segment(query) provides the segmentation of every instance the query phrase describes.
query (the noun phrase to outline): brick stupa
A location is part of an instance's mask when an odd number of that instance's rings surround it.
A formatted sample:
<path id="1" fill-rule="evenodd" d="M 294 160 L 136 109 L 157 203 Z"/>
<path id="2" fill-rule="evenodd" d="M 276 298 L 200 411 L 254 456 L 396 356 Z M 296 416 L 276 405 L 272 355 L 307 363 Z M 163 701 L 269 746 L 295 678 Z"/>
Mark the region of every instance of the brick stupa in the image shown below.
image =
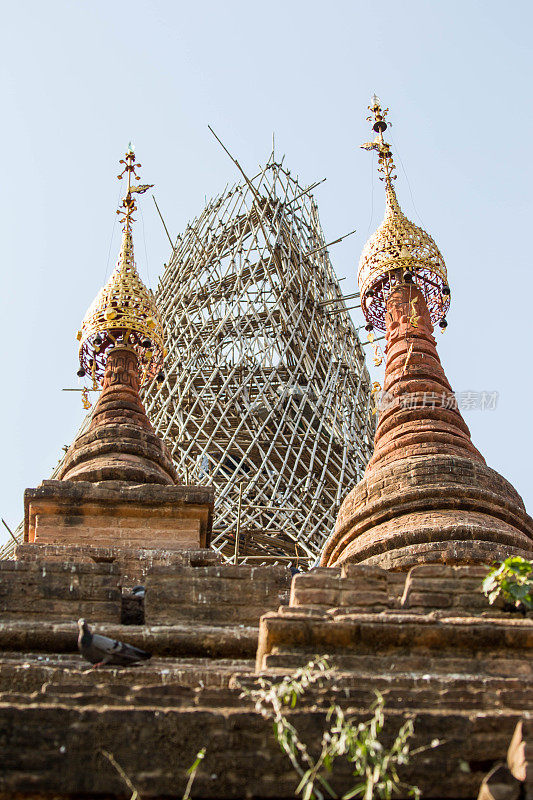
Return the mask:
<path id="1" fill-rule="evenodd" d="M 339 512 L 335 530 L 323 549 L 322 566 L 335 566 L 346 562 L 379 565 L 388 569 L 407 569 L 421 563 L 471 564 L 486 563 L 512 555 L 531 556 L 533 549 L 533 522 L 516 490 L 487 464 L 471 441 L 469 430 L 457 408 L 456 401 L 437 354 L 432 323 L 446 327 L 445 314 L 450 302 L 444 260 L 432 238 L 406 218 L 398 204 L 392 182 L 394 167 L 389 145 L 384 142 L 385 114 L 376 102 L 372 109 L 375 119 L 376 140 L 363 147 L 378 150 L 380 170 L 384 176 L 387 204 L 385 220 L 366 245 L 361 258 L 359 278 L 362 305 L 370 332 L 374 327 L 386 330 L 386 367 L 382 405 L 375 440 L 375 451 L 361 482 L 347 495 Z"/>
<path id="2" fill-rule="evenodd" d="M 75 545 L 176 550 L 205 547 L 209 544 L 213 499 L 212 489 L 179 486 L 170 453 L 154 431 L 139 395 L 141 381 L 164 378 L 161 369 L 164 355 L 163 330 L 152 293 L 144 286 L 135 266 L 132 233 L 132 214 L 136 208 L 134 194 L 147 188 L 132 185 L 136 167 L 133 151 L 129 150 L 123 165 L 129 182 L 123 205 L 123 240 L 118 263 L 108 282 L 101 290 L 86 314 L 80 333 L 80 377 L 91 375 L 94 387 L 101 381 L 103 389 L 86 430 L 82 430 L 68 451 L 55 480 L 44 481 L 37 489 L 28 489 L 25 494 L 25 542 L 47 545 Z"/>

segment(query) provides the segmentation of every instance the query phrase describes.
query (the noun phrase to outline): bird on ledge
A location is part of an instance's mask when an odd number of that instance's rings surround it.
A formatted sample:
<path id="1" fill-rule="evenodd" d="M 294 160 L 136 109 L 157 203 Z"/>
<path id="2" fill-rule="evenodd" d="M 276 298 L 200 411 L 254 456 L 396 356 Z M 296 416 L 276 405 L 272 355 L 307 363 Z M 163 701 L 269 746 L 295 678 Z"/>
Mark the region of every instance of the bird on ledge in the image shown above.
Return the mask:
<path id="1" fill-rule="evenodd" d="M 96 667 L 109 665 L 124 666 L 130 666 L 134 664 L 151 658 L 151 654 L 131 645 L 97 634 L 93 634 L 87 622 L 82 617 L 78 622 L 79 633 L 78 640 L 78 648 L 82 656 Z"/>

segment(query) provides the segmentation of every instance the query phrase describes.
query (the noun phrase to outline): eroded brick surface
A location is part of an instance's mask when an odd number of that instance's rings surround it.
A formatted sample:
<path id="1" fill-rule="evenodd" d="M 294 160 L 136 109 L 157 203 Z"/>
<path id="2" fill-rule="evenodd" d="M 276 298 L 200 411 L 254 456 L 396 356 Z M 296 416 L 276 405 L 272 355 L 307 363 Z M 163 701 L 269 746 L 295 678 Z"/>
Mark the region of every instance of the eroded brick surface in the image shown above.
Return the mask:
<path id="1" fill-rule="evenodd" d="M 42 560 L 59 562 L 92 563 L 113 563 L 119 566 L 122 587 L 131 587 L 137 584 L 144 584 L 147 573 L 153 566 L 169 566 L 174 565 L 194 567 L 207 566 L 214 566 L 221 563 L 221 558 L 215 551 L 207 549 L 166 550 L 161 548 L 138 548 L 114 544 L 110 546 L 41 544 L 30 543 L 17 546 L 16 553 L 16 560 L 37 562 Z"/>
<path id="2" fill-rule="evenodd" d="M 92 415 L 89 427 L 79 435 L 68 450 L 58 475 L 61 480 L 90 482 L 109 481 L 123 481 L 140 484 L 161 484 L 172 485 L 176 483 L 176 472 L 169 452 L 162 440 L 155 434 L 139 396 L 140 380 L 140 369 L 137 355 L 128 348 L 118 346 L 108 351 L 102 391 Z"/>
<path id="3" fill-rule="evenodd" d="M 131 485 L 119 482 L 90 483 L 85 481 L 47 480 L 35 489 L 27 489 L 25 493 L 25 542 L 34 542 L 47 545 L 51 544 L 171 550 L 203 549 L 209 545 L 214 499 L 212 488 L 191 486 Z"/>
<path id="4" fill-rule="evenodd" d="M 285 675 L 319 655 L 326 656 L 333 672 L 311 687 L 287 715 L 305 742 L 317 745 L 333 702 L 357 720 L 367 719 L 378 690 L 385 700 L 386 724 L 381 740 L 387 745 L 408 717 L 415 722 L 414 750 L 438 740 L 439 744 L 414 757 L 401 777 L 419 786 L 427 800 L 476 800 L 483 781 L 488 788 L 520 781 L 521 796 L 528 797 L 529 727 L 533 712 L 533 619 L 490 605 L 479 591 L 484 569 L 423 564 L 406 574 L 350 564 L 295 576 L 291 589 L 291 604 L 263 614 L 287 590 L 286 569 L 216 565 L 207 551 L 198 551 L 164 566 L 155 566 L 147 576 L 147 610 L 155 613 L 146 625 L 127 625 L 93 621 L 95 631 L 153 652 L 152 659 L 136 667 L 91 669 L 77 652 L 75 616 L 53 622 L 25 614 L 0 621 L 0 798 L 24 800 L 129 798 L 127 788 L 103 759 L 101 749 L 111 752 L 144 797 L 165 800 L 182 794 L 188 769 L 200 747 L 208 748 L 192 794 L 205 798 L 292 797 L 299 779 L 273 737 L 272 726 L 242 694 L 242 688 L 255 688 L 254 653 L 260 670 L 269 678 Z M 46 582 L 37 545 L 22 548 L 18 570 L 31 570 L 42 595 Z M 354 785 L 345 763 L 339 762 L 334 771 L 335 789 L 340 795 Z M 507 783 L 492 770 L 504 761 L 519 722 L 524 726 L 514 745 Z M 70 556 L 115 557 L 116 549 L 82 547 L 69 550 Z M 77 569 L 119 569 L 119 563 L 85 561 Z M 48 562 L 61 573 L 65 563 Z M 48 546 L 49 556 L 62 550 Z"/>
<path id="5" fill-rule="evenodd" d="M 199 621 L 223 624 L 257 625 L 261 615 L 288 602 L 290 586 L 290 572 L 287 567 L 275 566 L 220 565 L 191 567 L 183 566 L 156 566 L 148 572 L 146 584 L 145 617 L 147 624 L 162 625 Z"/>
<path id="6" fill-rule="evenodd" d="M 387 360 L 384 389 L 387 394 L 387 406 L 381 411 L 375 439 L 375 450 L 361 482 L 348 494 L 341 507 L 334 532 L 325 545 L 321 563 L 325 566 L 334 566 L 346 561 L 379 565 L 389 569 L 404 570 L 421 563 L 467 564 L 488 563 L 513 555 L 531 556 L 533 552 L 533 522 L 517 492 L 505 479 L 489 467 L 471 441 L 469 430 L 456 406 L 452 391 L 438 357 L 430 317 L 423 295 L 416 286 L 404 284 L 392 290 L 387 305 Z M 412 324 L 411 302 L 417 305 L 417 325 Z"/>
<path id="7" fill-rule="evenodd" d="M 92 564 L 53 562 L 0 561 L 0 619 L 38 619 L 48 622 L 62 619 L 77 620 L 80 616 L 101 621 L 119 622 L 121 615 L 121 593 L 120 570 L 115 564 Z"/>

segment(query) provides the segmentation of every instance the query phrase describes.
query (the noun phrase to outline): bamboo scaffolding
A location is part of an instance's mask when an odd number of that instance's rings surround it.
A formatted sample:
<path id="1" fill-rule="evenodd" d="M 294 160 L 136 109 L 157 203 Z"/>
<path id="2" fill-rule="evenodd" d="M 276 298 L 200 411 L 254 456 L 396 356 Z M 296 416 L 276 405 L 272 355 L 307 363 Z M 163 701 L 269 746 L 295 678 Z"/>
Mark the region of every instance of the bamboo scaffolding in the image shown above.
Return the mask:
<path id="1" fill-rule="evenodd" d="M 167 329 L 166 377 L 162 383 L 149 385 L 143 395 L 149 416 L 171 450 L 180 476 L 198 484 L 213 484 L 216 489 L 212 546 L 228 561 L 314 561 L 331 530 L 343 495 L 360 479 L 371 452 L 375 419 L 369 412 L 371 384 L 359 338 L 348 311 L 340 286 L 332 267 L 311 189 L 301 187 L 285 168 L 272 160 L 252 179 L 243 174 L 244 184 L 233 186 L 207 204 L 201 214 L 186 227 L 160 281 L 156 298 Z"/>
<path id="2" fill-rule="evenodd" d="M 320 225 L 317 206 L 311 192 L 321 181 L 303 188 L 274 157 L 255 175 L 229 187 L 218 197 L 211 200 L 178 238 L 158 284 L 156 299 L 166 327 L 167 354 L 164 381 L 146 386 L 143 396 L 150 420 L 172 453 L 182 482 L 215 486 L 215 509 L 212 545 L 229 563 L 290 563 L 305 568 L 314 562 L 333 527 L 342 497 L 360 480 L 372 450 L 375 416 L 371 414 L 371 383 L 362 345 L 345 301 L 357 298 L 357 293 L 344 296 L 331 264 L 327 244 Z M 0 551 L 0 558 L 13 557 L 15 542 L 11 539 Z M 13 533 L 19 542 L 22 537 L 22 524 Z M 91 418 L 89 414 L 81 428 L 85 430 Z"/>

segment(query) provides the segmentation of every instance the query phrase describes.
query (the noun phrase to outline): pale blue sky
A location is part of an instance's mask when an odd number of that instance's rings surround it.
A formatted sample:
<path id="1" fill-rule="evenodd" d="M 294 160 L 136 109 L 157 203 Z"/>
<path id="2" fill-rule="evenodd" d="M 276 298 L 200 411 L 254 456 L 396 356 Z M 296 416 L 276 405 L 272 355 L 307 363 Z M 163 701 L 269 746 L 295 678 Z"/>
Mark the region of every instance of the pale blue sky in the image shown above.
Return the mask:
<path id="1" fill-rule="evenodd" d="M 286 164 L 305 184 L 328 177 L 315 194 L 328 241 L 356 227 L 358 233 L 330 250 L 333 262 L 347 292 L 354 290 L 358 256 L 367 237 L 382 219 L 383 199 L 372 156 L 357 147 L 370 136 L 365 109 L 374 90 L 389 108 L 398 167 L 397 193 L 406 214 L 431 232 L 447 261 L 452 297 L 448 331 L 438 338 L 440 355 L 455 390 L 497 390 L 500 394 L 497 410 L 464 412 L 475 442 L 490 463 L 516 486 L 531 513 L 530 453 L 533 449 L 530 352 L 533 285 L 529 236 L 532 214 L 530 142 L 532 138 L 532 5 L 527 2 L 382 0 L 378 3 L 299 0 L 280 2 L 181 2 L 20 0 L 3 6 L 0 40 L 0 84 L 2 95 L 0 221 L 2 360 L 1 417 L 3 425 L 0 514 L 14 527 L 23 515 L 22 491 L 48 477 L 64 445 L 70 443 L 83 416 L 79 394 L 60 391 L 77 385 L 77 345 L 75 334 L 85 312 L 117 256 L 119 240 L 115 211 L 118 192 L 117 163 L 130 139 L 135 143 L 143 182 L 155 183 L 158 201 L 173 236 L 201 211 L 204 201 L 239 176 L 206 127 L 209 122 L 250 173 L 269 153 L 274 130 L 278 153 L 286 153 Z M 153 286 L 170 249 L 148 194 L 135 233 L 137 262 L 145 281 Z"/>

